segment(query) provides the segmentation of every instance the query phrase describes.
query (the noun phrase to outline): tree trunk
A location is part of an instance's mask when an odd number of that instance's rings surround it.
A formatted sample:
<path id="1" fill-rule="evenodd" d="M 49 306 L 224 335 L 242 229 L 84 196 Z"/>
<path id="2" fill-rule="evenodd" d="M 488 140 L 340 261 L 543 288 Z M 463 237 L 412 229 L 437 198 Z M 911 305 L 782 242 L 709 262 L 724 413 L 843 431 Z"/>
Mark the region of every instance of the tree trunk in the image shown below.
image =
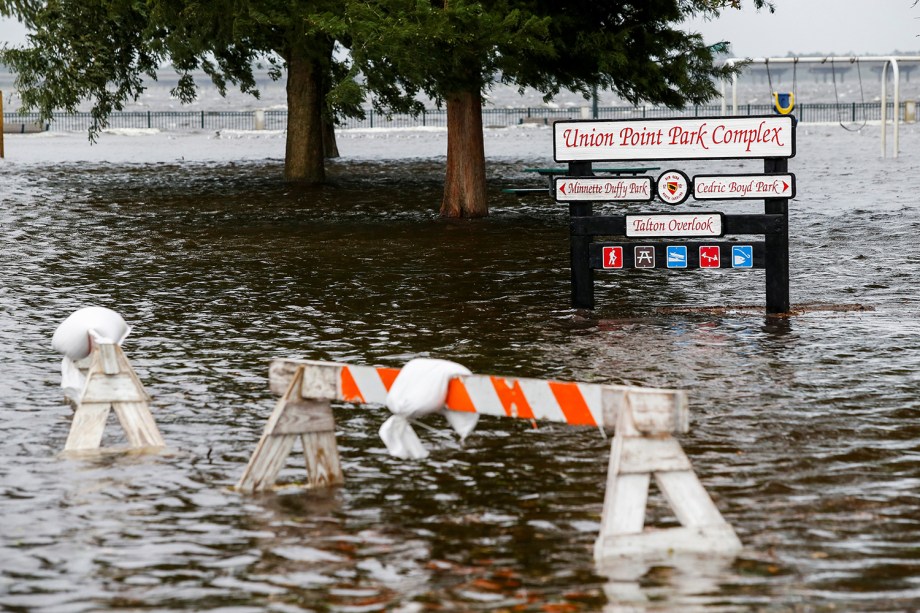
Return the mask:
<path id="1" fill-rule="evenodd" d="M 457 217 L 474 218 L 488 215 L 481 101 L 480 92 L 474 91 L 454 94 L 446 97 L 447 111 L 448 137 L 447 167 L 444 192 L 440 213 L 443 217 Z"/>
<path id="2" fill-rule="evenodd" d="M 287 59 L 287 83 L 288 123 L 286 141 L 285 180 L 317 184 L 325 181 L 323 124 L 322 115 L 323 104 L 322 84 L 322 66 L 303 51 L 295 46 L 290 52 Z"/>
<path id="3" fill-rule="evenodd" d="M 336 158 L 340 157 L 334 130 L 334 123 L 328 119 L 324 119 L 323 124 L 323 138 L 324 154 L 325 158 Z"/>

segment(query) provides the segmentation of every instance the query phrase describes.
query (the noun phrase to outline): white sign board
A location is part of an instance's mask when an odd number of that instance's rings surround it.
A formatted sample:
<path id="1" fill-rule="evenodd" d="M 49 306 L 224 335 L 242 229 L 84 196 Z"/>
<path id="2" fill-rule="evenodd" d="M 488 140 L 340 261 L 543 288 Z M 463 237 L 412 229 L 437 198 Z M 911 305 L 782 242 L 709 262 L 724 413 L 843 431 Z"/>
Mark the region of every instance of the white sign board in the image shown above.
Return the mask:
<path id="1" fill-rule="evenodd" d="M 792 115 L 776 116 L 606 120 L 558 121 L 554 124 L 554 159 L 558 162 L 592 161 L 704 159 L 788 157 L 795 156 L 795 132 Z"/>
<path id="2" fill-rule="evenodd" d="M 626 215 L 626 237 L 714 237 L 723 235 L 723 213 L 666 214 L 648 214 Z"/>
<path id="3" fill-rule="evenodd" d="M 585 201 L 651 201 L 653 197 L 653 179 L 649 177 L 562 177 L 554 179 L 555 201 L 560 202 Z"/>
<path id="4" fill-rule="evenodd" d="M 716 176 L 698 175 L 693 177 L 693 198 L 700 200 L 742 199 L 791 198 L 795 197 L 795 177 L 791 174 L 751 174 L 747 175 L 720 175 Z"/>

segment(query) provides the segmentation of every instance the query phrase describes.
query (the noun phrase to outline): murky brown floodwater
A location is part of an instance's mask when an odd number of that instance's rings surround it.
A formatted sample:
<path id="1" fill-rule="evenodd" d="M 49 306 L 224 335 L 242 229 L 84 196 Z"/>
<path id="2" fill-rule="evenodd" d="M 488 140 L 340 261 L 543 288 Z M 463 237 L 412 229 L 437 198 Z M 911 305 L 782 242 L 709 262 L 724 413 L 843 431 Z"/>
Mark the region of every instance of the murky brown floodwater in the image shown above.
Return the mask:
<path id="1" fill-rule="evenodd" d="M 852 135 L 830 127 L 799 130 L 799 154 L 789 165 L 798 178 L 798 199 L 792 204 L 793 303 L 862 303 L 875 311 L 850 313 L 815 311 L 781 321 L 754 312 L 662 314 L 657 307 L 762 304 L 763 273 L 735 271 L 600 275 L 595 313 L 569 309 L 568 242 L 565 211 L 542 199 L 519 200 L 500 194 L 500 186 L 528 180 L 519 169 L 548 163 L 546 151 L 500 155 L 491 168 L 494 215 L 476 222 L 447 222 L 435 217 L 441 171 L 440 160 L 342 161 L 332 164 L 333 186 L 314 190 L 281 185 L 277 160 L 254 164 L 0 164 L 0 344 L 0 611 L 188 610 L 257 611 L 621 611 L 633 606 L 662 610 L 916 610 L 920 605 L 920 333 L 917 173 L 920 169 L 920 132 L 902 134 L 902 158 L 877 159 L 877 133 Z M 230 492 L 254 447 L 274 402 L 267 389 L 267 363 L 279 356 L 398 366 L 414 356 L 443 356 L 479 372 L 685 388 L 691 393 L 691 433 L 680 438 L 704 483 L 745 544 L 743 555 L 723 568 L 651 568 L 634 583 L 613 581 L 593 565 L 592 546 L 598 531 L 609 443 L 593 431 L 485 420 L 462 449 L 447 433 L 419 433 L 433 451 L 429 462 L 404 462 L 388 457 L 376 433 L 387 412 L 340 409 L 336 414 L 347 485 L 331 493 L 297 492 L 251 497 Z M 135 328 L 124 347 L 154 398 L 155 415 L 171 452 L 159 455 L 60 460 L 71 410 L 60 402 L 58 358 L 50 349 L 51 332 L 68 313 L 90 302 L 116 308 Z M 120 429 L 111 425 L 105 443 L 121 445 Z M 294 455 L 284 476 L 300 475 Z M 725 162 L 680 166 L 714 169 Z"/>

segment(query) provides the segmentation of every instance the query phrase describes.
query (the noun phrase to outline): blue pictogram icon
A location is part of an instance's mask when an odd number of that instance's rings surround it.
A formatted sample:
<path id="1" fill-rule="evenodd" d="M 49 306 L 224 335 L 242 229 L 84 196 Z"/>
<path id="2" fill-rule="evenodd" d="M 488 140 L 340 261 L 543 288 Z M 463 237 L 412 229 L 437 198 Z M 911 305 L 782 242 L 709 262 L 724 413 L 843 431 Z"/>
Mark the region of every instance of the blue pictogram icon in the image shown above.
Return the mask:
<path id="1" fill-rule="evenodd" d="M 666 260 L 668 268 L 687 268 L 687 246 L 680 246 L 672 245 L 667 247 L 666 252 Z"/>
<path id="2" fill-rule="evenodd" d="M 732 268 L 753 268 L 753 249 L 751 245 L 741 245 L 739 246 L 732 246 Z"/>

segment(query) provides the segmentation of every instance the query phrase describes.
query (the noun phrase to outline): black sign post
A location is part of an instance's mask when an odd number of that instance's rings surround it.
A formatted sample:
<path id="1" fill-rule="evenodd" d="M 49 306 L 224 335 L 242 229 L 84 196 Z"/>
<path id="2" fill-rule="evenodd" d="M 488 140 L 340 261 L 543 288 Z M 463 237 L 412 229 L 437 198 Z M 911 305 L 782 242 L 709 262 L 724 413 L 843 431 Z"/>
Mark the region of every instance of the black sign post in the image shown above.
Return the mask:
<path id="1" fill-rule="evenodd" d="M 787 198 L 770 198 L 764 200 L 764 209 L 765 215 L 776 215 L 781 216 L 782 222 L 774 233 L 765 233 L 766 253 L 766 311 L 770 314 L 788 313 L 790 308 L 789 285 L 790 281 L 789 268 L 788 203 Z M 764 173 L 788 172 L 788 160 L 784 158 L 765 158 L 764 163 Z"/>
<path id="2" fill-rule="evenodd" d="M 788 173 L 788 158 L 794 155 L 794 117 L 679 119 L 631 121 L 582 121 L 558 122 L 554 127 L 555 160 L 568 162 L 567 176 L 554 181 L 556 201 L 569 203 L 572 307 L 594 309 L 593 272 L 598 269 L 665 268 L 677 270 L 715 268 L 766 269 L 766 312 L 773 315 L 790 311 L 789 279 L 788 200 L 795 194 L 794 177 Z M 593 203 L 608 200 L 631 201 L 651 201 L 651 196 L 621 196 L 636 185 L 617 177 L 615 171 L 609 181 L 595 177 L 592 162 L 626 160 L 732 159 L 761 157 L 764 162 L 764 175 L 701 175 L 698 183 L 679 170 L 667 170 L 656 180 L 657 196 L 668 211 L 633 215 L 593 215 Z M 764 200 L 764 213 L 732 214 L 675 208 L 692 196 L 697 200 Z M 724 240 L 728 236 L 763 235 L 763 241 Z M 596 242 L 594 237 L 623 237 L 618 242 Z M 577 180 L 594 176 L 589 182 Z"/>
<path id="3" fill-rule="evenodd" d="M 593 289 L 594 281 L 593 270 L 589 262 L 590 255 L 591 235 L 575 232 L 576 220 L 593 219 L 593 204 L 589 201 L 569 202 L 570 226 L 571 280 L 571 304 L 578 308 L 594 309 L 594 293 Z M 593 177 L 591 162 L 569 162 L 568 167 L 568 176 L 575 177 Z"/>

